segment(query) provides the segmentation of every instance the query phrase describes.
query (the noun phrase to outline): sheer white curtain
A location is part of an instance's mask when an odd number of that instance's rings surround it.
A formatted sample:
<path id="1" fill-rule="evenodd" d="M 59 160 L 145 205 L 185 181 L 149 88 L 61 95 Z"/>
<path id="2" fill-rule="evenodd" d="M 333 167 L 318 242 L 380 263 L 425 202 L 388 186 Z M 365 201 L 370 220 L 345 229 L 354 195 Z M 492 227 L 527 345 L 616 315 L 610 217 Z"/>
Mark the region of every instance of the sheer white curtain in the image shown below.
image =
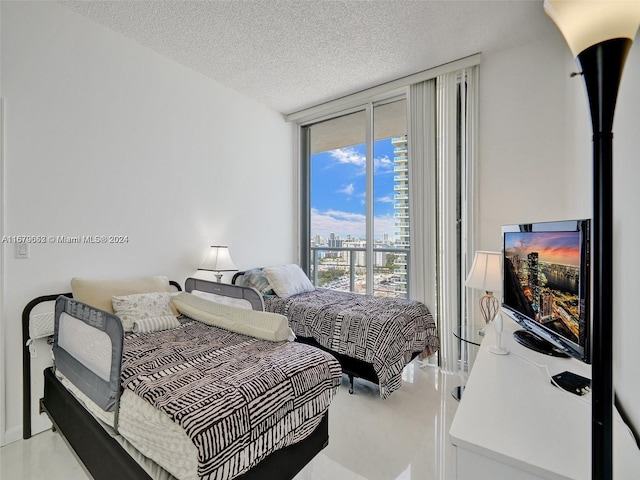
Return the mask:
<path id="1" fill-rule="evenodd" d="M 467 316 L 467 290 L 463 284 L 475 251 L 476 193 L 478 66 L 440 75 L 437 79 L 437 110 L 438 114 L 437 155 L 438 186 L 437 190 L 438 216 L 438 228 L 436 262 L 438 266 L 440 335 L 442 344 L 441 351 L 441 366 L 444 371 L 457 372 L 458 360 L 467 361 L 466 349 L 458 355 L 459 342 L 452 333 L 460 325 L 465 325 Z"/>
<path id="2" fill-rule="evenodd" d="M 409 280 L 411 298 L 426 303 L 438 324 L 437 270 L 435 261 L 436 241 L 436 231 L 435 227 L 437 220 L 436 199 L 436 78 L 411 85 L 408 98 L 409 104 L 409 211 L 411 230 L 411 253 L 409 275 Z"/>
<path id="3" fill-rule="evenodd" d="M 476 166 L 478 66 L 440 75 L 436 78 L 411 85 L 409 93 L 409 160 L 411 247 L 410 275 L 411 297 L 428 305 L 438 325 L 441 344 L 439 362 L 445 372 L 458 372 L 458 341 L 453 334 L 454 329 L 466 322 L 466 290 L 463 284 L 475 247 L 474 228 L 476 203 Z"/>

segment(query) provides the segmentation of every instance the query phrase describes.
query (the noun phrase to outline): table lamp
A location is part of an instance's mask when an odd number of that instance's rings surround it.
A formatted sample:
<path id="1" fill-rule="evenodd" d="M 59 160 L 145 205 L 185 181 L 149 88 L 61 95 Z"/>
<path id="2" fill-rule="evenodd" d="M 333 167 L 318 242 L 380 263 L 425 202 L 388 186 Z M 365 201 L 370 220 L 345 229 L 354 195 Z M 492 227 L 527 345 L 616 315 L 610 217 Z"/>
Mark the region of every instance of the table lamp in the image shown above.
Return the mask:
<path id="1" fill-rule="evenodd" d="M 500 291 L 502 287 L 501 267 L 501 255 L 499 252 L 481 251 L 476 251 L 472 267 L 465 283 L 468 287 L 484 291 L 487 293 L 480 298 L 480 307 L 481 313 L 486 324 L 493 320 L 497 313 L 500 307 L 500 301 L 492 295 L 494 291 Z"/>
<path id="2" fill-rule="evenodd" d="M 211 246 L 207 256 L 197 270 L 213 271 L 217 282 L 221 282 L 223 274 L 222 272 L 235 271 L 239 270 L 235 266 L 230 256 L 229 251 L 227 246 Z"/>

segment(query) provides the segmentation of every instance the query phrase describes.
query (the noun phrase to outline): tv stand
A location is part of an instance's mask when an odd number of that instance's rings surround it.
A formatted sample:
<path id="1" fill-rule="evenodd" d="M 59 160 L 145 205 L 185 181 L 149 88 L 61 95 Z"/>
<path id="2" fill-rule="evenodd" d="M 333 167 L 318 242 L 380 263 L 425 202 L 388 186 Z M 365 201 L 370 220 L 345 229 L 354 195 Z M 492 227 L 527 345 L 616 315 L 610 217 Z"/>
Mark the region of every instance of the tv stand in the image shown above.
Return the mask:
<path id="1" fill-rule="evenodd" d="M 503 313 L 504 324 L 501 344 L 510 351 L 510 355 L 494 355 L 488 349 L 497 343 L 494 321 L 485 327 L 485 335 L 480 346 L 450 429 L 450 439 L 455 449 L 452 455 L 455 471 L 451 478 L 458 480 L 591 480 L 591 403 L 593 392 L 580 397 L 553 386 L 542 365 L 553 375 L 567 370 L 589 378 L 592 374 L 591 366 L 572 358 L 560 358 L 539 354 L 517 343 L 511 334 L 520 327 Z M 615 480 L 638 479 L 640 470 L 640 450 L 614 407 L 613 438 L 613 468 Z"/>
<path id="2" fill-rule="evenodd" d="M 512 334 L 515 340 L 526 347 L 539 353 L 556 357 L 561 357 L 565 358 L 570 356 L 546 340 L 527 330 L 521 329 L 522 330 L 517 330 Z"/>

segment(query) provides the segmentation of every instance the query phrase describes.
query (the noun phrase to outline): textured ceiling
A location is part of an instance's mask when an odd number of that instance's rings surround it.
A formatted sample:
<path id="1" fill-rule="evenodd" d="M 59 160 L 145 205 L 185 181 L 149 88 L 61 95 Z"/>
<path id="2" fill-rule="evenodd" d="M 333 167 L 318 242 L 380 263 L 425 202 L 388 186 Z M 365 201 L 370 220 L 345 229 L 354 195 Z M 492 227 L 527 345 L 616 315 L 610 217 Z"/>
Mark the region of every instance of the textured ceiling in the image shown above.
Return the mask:
<path id="1" fill-rule="evenodd" d="M 493 51 L 525 43 L 548 34 L 554 27 L 543 11 L 542 0 L 410 1 L 398 0 L 372 1 L 323 1 L 243 0 L 175 1 L 61 1 L 69 8 L 229 87 L 284 113 L 289 113 L 477 53 Z"/>

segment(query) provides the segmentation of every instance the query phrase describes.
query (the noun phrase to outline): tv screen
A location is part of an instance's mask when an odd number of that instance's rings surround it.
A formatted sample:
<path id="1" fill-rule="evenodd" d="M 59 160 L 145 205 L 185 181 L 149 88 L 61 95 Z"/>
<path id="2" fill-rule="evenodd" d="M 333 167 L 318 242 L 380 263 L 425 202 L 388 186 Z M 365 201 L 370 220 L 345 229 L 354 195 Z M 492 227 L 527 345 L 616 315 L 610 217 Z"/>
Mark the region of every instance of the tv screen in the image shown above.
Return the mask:
<path id="1" fill-rule="evenodd" d="M 520 224 L 503 226 L 503 310 L 526 330 L 514 333 L 515 339 L 533 349 L 552 355 L 568 355 L 590 363 L 590 248 L 590 220 L 576 220 L 572 221 Z"/>

